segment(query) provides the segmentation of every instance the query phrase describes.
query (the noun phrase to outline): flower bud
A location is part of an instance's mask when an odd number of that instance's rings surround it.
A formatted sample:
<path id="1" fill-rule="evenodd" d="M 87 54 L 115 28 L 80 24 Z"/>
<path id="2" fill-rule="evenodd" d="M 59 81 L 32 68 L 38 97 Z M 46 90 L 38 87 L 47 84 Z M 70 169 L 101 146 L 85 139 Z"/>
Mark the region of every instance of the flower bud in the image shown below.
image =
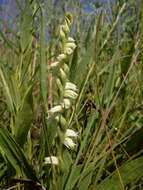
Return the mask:
<path id="1" fill-rule="evenodd" d="M 71 25 L 73 18 L 71 13 L 67 13 L 66 16 L 66 20 L 67 20 L 69 25 Z"/>
<path id="2" fill-rule="evenodd" d="M 59 118 L 59 121 L 61 125 L 64 129 L 67 127 L 67 122 L 65 118 L 61 115 Z"/>
<path id="3" fill-rule="evenodd" d="M 65 33 L 63 29 L 64 25 L 61 25 L 60 27 L 60 31 L 59 31 L 61 39 L 64 40 L 66 39 L 66 37 Z"/>
<path id="4" fill-rule="evenodd" d="M 73 42 L 74 44 L 75 40 L 73 39 L 74 38 L 68 37 L 68 42 L 72 42 L 71 43 Z"/>
<path id="5" fill-rule="evenodd" d="M 73 49 L 69 48 L 67 48 L 63 51 L 68 55 L 71 55 L 73 53 Z"/>
<path id="6" fill-rule="evenodd" d="M 69 72 L 69 66 L 67 64 L 63 64 L 63 68 L 67 75 Z"/>
<path id="7" fill-rule="evenodd" d="M 55 118 L 55 120 L 59 122 L 60 118 L 58 114 Z"/>
<path id="8" fill-rule="evenodd" d="M 121 79 L 122 78 L 118 77 L 115 83 L 115 86 L 116 88 L 119 87 Z"/>
<path id="9" fill-rule="evenodd" d="M 67 36 L 70 31 L 67 21 L 65 21 L 65 23 L 62 28 L 65 33 L 66 35 L 67 33 Z"/>
<path id="10" fill-rule="evenodd" d="M 60 71 L 61 75 L 60 75 L 63 81 L 66 81 L 67 79 L 67 78 L 66 74 L 62 68 L 60 68 Z"/>
<path id="11" fill-rule="evenodd" d="M 49 164 L 58 165 L 59 163 L 59 159 L 55 156 L 51 156 L 49 157 L 45 157 L 44 162 L 45 164 Z"/>
<path id="12" fill-rule="evenodd" d="M 69 43 L 66 43 L 65 48 L 70 48 L 74 50 L 76 47 L 75 43 L 71 42 L 67 42 Z"/>
<path id="13" fill-rule="evenodd" d="M 73 99 L 73 100 L 77 98 L 78 94 L 75 92 L 71 90 L 65 90 L 65 94 L 64 95 L 65 97 Z"/>
<path id="14" fill-rule="evenodd" d="M 70 100 L 68 99 L 64 99 L 62 105 L 63 108 L 68 109 L 70 108 L 71 104 Z"/>
<path id="15" fill-rule="evenodd" d="M 60 105 L 59 105 L 52 107 L 49 111 L 49 113 L 53 114 L 59 112 L 63 111 L 62 110 L 62 106 Z"/>
<path id="16" fill-rule="evenodd" d="M 57 78 L 56 81 L 57 86 L 61 93 L 63 92 L 63 86 L 59 78 Z"/>

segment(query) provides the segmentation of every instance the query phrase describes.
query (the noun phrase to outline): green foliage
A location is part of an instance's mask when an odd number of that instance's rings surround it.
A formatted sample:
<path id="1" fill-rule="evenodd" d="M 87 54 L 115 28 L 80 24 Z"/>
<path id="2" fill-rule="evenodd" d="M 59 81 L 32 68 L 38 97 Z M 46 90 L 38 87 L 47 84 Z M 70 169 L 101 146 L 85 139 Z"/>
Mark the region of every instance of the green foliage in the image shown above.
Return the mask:
<path id="1" fill-rule="evenodd" d="M 0 130 L 0 142 L 1 140 L 0 149 L 2 154 L 4 158 L 10 162 L 12 166 L 16 171 L 19 176 L 24 176 L 34 180 L 37 180 L 37 178 L 33 170 L 27 160 L 23 152 L 18 145 L 11 136 L 6 129 L 5 129 L 1 127 Z"/>
<path id="2" fill-rule="evenodd" d="M 136 182 L 140 178 L 142 177 L 143 164 L 142 164 L 143 159 L 142 157 L 134 160 L 130 161 L 127 163 L 123 164 L 123 167 L 122 165 L 120 169 L 119 167 L 120 175 L 122 176 L 123 184 L 126 185 L 132 184 Z M 121 190 L 123 189 L 118 178 L 118 175 L 116 171 L 113 174 L 104 180 L 103 181 L 100 185 L 98 185 L 96 189 L 99 190 L 107 189 L 108 190 L 112 189 L 115 190 Z"/>

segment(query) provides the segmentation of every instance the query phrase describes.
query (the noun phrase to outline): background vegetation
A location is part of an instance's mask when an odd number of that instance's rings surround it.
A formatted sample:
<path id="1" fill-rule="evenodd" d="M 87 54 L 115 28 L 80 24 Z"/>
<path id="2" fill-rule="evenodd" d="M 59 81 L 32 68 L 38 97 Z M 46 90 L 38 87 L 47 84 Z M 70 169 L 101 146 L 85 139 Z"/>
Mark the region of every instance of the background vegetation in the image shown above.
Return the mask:
<path id="1" fill-rule="evenodd" d="M 60 0 L 49 0 L 45 1 L 39 0 L 18 0 L 10 1 L 1 6 L 0 33 L 0 189 L 35 190 L 49 189 L 54 190 L 106 190 L 143 190 L 143 106 L 143 56 L 142 52 L 143 36 L 143 4 L 141 0 L 129 0 L 104 1 Z M 65 143 L 67 129 L 71 129 L 74 133 L 70 139 L 71 144 Z M 45 161 L 55 155 L 59 162 L 55 164 L 51 160 Z M 72 90 L 66 88 L 68 83 L 72 84 Z M 56 105 L 60 106 L 56 112 L 55 109 Z M 61 58 L 59 55 L 67 55 Z M 70 94 L 66 90 L 70 90 Z"/>

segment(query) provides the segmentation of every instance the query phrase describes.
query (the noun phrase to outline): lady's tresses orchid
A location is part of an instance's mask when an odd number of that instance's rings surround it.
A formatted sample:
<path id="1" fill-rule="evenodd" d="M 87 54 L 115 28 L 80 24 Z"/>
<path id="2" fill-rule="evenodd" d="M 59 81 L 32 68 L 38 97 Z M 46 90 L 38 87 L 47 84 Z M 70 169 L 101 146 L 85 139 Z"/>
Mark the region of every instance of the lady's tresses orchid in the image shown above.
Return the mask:
<path id="1" fill-rule="evenodd" d="M 76 148 L 77 146 L 74 142 L 72 138 L 77 139 L 78 135 L 75 131 L 71 129 L 67 129 L 65 135 L 64 144 L 67 148 L 72 149 L 72 150 Z"/>
<path id="2" fill-rule="evenodd" d="M 74 150 L 77 146 L 76 142 L 75 144 L 73 140 L 73 139 L 77 139 L 78 137 L 78 133 L 71 129 L 67 129 L 65 134 L 65 138 L 63 143 L 64 143 L 65 146 L 69 149 Z M 59 164 L 59 160 L 58 157 L 54 156 L 48 156 L 50 157 L 45 157 L 44 162 L 46 164 L 58 165 Z"/>
<path id="3" fill-rule="evenodd" d="M 78 135 L 74 130 L 70 129 L 68 129 L 69 124 L 67 119 L 66 116 L 66 112 L 71 108 L 78 96 L 78 91 L 77 87 L 74 83 L 70 82 L 68 77 L 70 68 L 69 65 L 70 57 L 73 53 L 76 46 L 75 40 L 73 38 L 69 37 L 70 31 L 70 26 L 72 22 L 72 17 L 70 14 L 66 14 L 65 20 L 64 24 L 60 26 L 59 30 L 60 36 L 59 35 L 60 42 L 59 40 L 60 46 L 60 54 L 56 57 L 52 63 L 49 68 L 52 73 L 52 76 L 55 77 L 54 79 L 57 91 L 57 93 L 56 102 L 52 102 L 53 107 L 51 107 L 47 112 L 47 116 L 48 114 L 47 120 L 51 118 L 53 119 L 54 118 L 57 122 L 57 134 L 55 134 L 55 143 L 59 143 L 59 141 L 69 149 L 73 150 L 78 146 L 75 142 L 76 138 L 77 140 Z M 45 163 L 49 164 L 58 165 L 59 163 L 59 157 L 54 156 L 50 156 L 45 158 Z M 57 150 L 58 155 L 62 157 L 61 150 Z M 58 136 L 59 137 L 57 142 L 56 140 Z"/>
<path id="4" fill-rule="evenodd" d="M 77 93 L 77 89 L 76 85 L 70 82 L 66 82 L 64 92 L 64 98 L 60 105 L 57 105 L 53 107 L 49 110 L 49 114 L 53 114 L 62 112 L 64 109 L 69 109 L 71 105 L 71 100 L 75 100 L 76 99 L 78 95 Z M 61 85 L 60 82 L 60 80 L 57 80 L 59 85 Z"/>

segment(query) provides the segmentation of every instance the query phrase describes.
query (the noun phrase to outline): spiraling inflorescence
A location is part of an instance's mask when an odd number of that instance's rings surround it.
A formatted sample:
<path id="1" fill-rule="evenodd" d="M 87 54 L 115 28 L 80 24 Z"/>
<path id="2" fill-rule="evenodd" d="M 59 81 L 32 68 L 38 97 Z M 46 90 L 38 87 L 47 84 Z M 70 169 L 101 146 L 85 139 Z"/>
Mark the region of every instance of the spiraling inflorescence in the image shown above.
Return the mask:
<path id="1" fill-rule="evenodd" d="M 51 117 L 56 119 L 59 124 L 59 128 L 61 135 L 64 138 L 59 138 L 61 139 L 61 143 L 65 145 L 68 149 L 75 149 L 76 145 L 73 140 L 77 138 L 77 134 L 74 130 L 70 129 L 68 129 L 68 122 L 66 118 L 65 117 L 65 111 L 69 110 L 74 103 L 78 96 L 78 91 L 77 87 L 74 83 L 70 82 L 68 78 L 69 70 L 69 59 L 72 54 L 73 54 L 74 50 L 76 47 L 75 40 L 71 37 L 69 37 L 70 29 L 70 27 L 72 23 L 72 14 L 68 13 L 65 18 L 64 24 L 60 26 L 59 36 L 60 38 L 60 54 L 56 57 L 54 62 L 50 65 L 50 68 L 51 72 L 55 70 L 53 69 L 58 69 L 58 75 L 54 76 L 56 82 L 57 90 L 60 92 L 59 97 L 60 102 L 57 104 L 52 107 L 48 110 L 48 115 L 47 119 L 51 118 Z"/>

